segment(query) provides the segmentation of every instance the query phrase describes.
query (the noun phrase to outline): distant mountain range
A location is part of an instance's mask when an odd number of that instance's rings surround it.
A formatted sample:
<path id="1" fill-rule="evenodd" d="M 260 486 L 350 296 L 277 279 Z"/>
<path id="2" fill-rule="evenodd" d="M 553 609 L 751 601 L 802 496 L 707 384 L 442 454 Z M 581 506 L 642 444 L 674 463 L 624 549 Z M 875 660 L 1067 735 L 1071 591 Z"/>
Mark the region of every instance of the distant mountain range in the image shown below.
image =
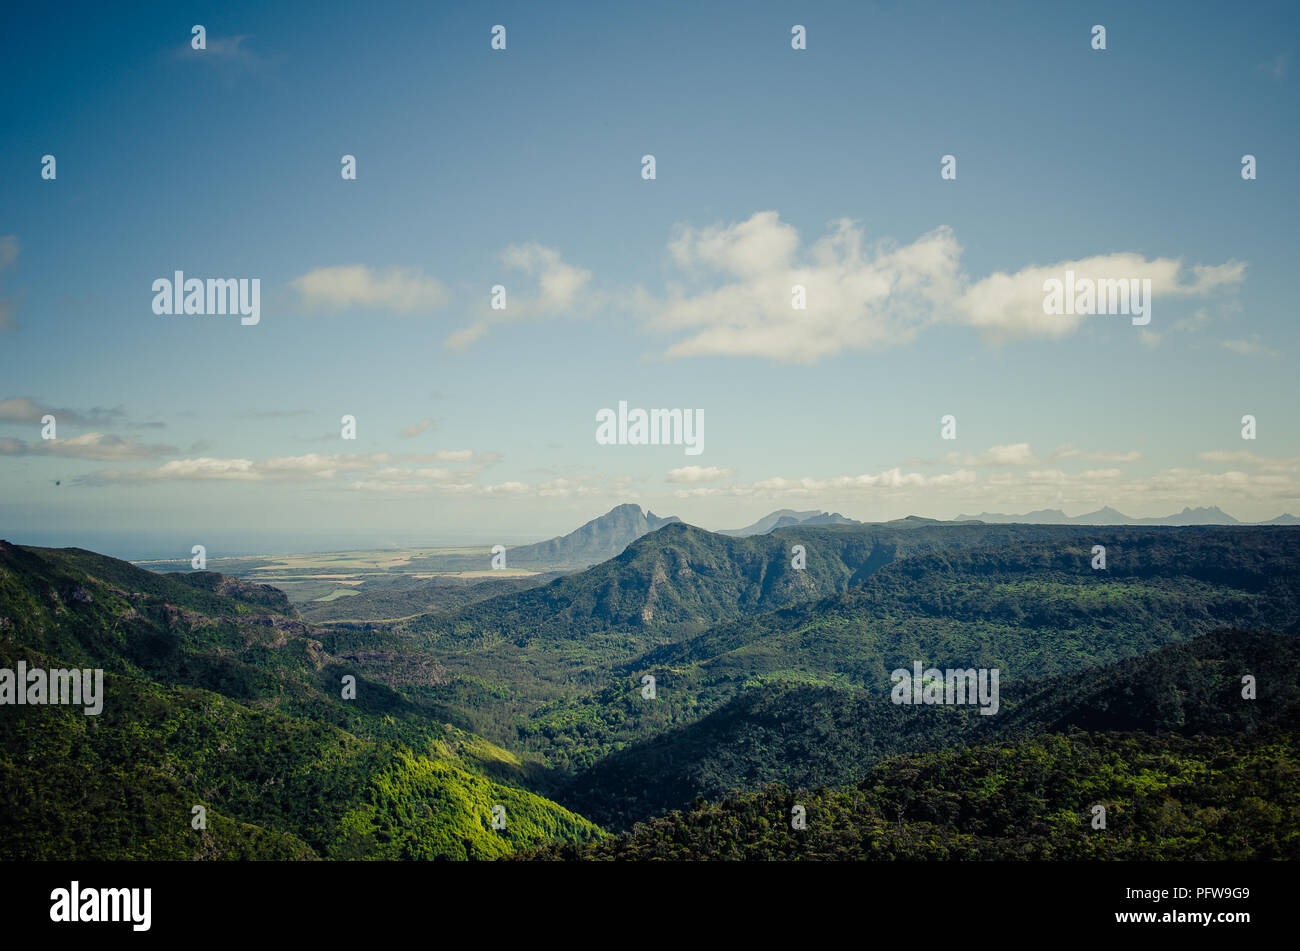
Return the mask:
<path id="1" fill-rule="evenodd" d="M 1061 509 L 1044 509 L 1018 515 L 987 513 L 972 516 L 960 515 L 953 521 L 978 521 L 988 523 L 1126 525 L 1169 525 L 1173 526 L 1257 524 L 1262 525 L 1300 525 L 1300 518 L 1290 514 L 1284 514 L 1272 519 L 1256 523 L 1244 523 L 1224 512 L 1217 506 L 1192 508 L 1187 506 L 1179 513 L 1161 517 L 1133 518 L 1111 507 L 1107 506 L 1096 511 L 1076 516 L 1067 516 Z"/>
<path id="2" fill-rule="evenodd" d="M 719 530 L 718 534 L 736 537 L 743 537 L 766 534 L 776 529 L 790 527 L 796 525 L 815 526 L 820 525 L 843 524 L 853 525 L 862 523 L 856 520 L 848 518 L 838 513 L 828 513 L 820 510 L 796 511 L 788 509 L 775 511 L 744 528 L 724 530 Z"/>
<path id="3" fill-rule="evenodd" d="M 510 564 L 517 566 L 543 566 L 554 569 L 586 568 L 618 556 L 634 541 L 667 525 L 682 522 L 677 516 L 661 517 L 632 503 L 625 503 L 586 523 L 571 533 L 538 543 L 510 549 Z M 1196 525 L 1300 525 L 1300 518 L 1288 513 L 1260 523 L 1244 523 L 1215 507 L 1185 508 L 1179 513 L 1163 517 L 1133 518 L 1108 506 L 1096 511 L 1071 517 L 1059 509 L 1044 509 L 1021 514 L 982 513 L 978 515 L 959 515 L 953 522 L 979 522 L 991 524 L 1181 526 Z M 866 523 L 842 515 L 819 510 L 779 509 L 742 528 L 717 530 L 716 534 L 737 538 L 765 535 L 777 530 L 794 526 L 861 525 Z M 942 524 L 942 520 L 912 516 L 883 524 Z"/>
<path id="4" fill-rule="evenodd" d="M 1088 525 L 1168 525 L 1172 526 L 1257 524 L 1262 525 L 1300 525 L 1300 517 L 1286 513 L 1272 519 L 1255 523 L 1243 522 L 1224 512 L 1218 507 L 1185 507 L 1181 512 L 1163 517 L 1131 517 L 1107 505 L 1096 511 L 1072 517 L 1059 509 L 1043 509 L 1020 514 L 982 513 L 978 515 L 960 515 L 951 521 L 975 521 L 993 524 Z M 744 528 L 719 530 L 718 534 L 740 537 L 765 534 L 777 529 L 798 525 L 811 526 L 843 524 L 858 525 L 865 523 L 839 514 L 816 510 L 799 511 L 782 509 L 773 512 Z M 910 516 L 890 522 L 939 523 L 943 521 L 919 516 Z"/>

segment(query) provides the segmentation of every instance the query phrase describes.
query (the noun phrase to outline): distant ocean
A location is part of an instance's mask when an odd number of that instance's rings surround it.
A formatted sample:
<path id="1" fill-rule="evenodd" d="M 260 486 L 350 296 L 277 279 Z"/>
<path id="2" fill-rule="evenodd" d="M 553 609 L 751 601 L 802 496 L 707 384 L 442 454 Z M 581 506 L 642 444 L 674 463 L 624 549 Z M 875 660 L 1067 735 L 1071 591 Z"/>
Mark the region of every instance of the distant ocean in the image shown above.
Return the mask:
<path id="1" fill-rule="evenodd" d="M 265 534 L 187 533 L 183 536 L 163 532 L 149 533 L 113 533 L 40 530 L 8 533 L 0 529 L 0 536 L 15 544 L 54 548 L 75 547 L 130 561 L 190 558 L 192 546 L 204 544 L 209 559 L 229 557 L 402 548 L 437 548 L 482 545 L 487 551 L 494 544 L 525 544 L 542 540 L 540 536 L 506 538 L 499 534 L 466 535 L 410 534 L 395 535 L 375 534 Z"/>

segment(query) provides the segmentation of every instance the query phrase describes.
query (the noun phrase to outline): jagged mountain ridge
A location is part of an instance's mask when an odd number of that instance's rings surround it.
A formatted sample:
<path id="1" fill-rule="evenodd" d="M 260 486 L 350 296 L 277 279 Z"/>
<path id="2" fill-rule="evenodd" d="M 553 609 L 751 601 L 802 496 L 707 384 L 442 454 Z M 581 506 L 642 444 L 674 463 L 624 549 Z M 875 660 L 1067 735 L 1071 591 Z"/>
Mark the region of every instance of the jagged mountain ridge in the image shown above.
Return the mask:
<path id="1" fill-rule="evenodd" d="M 820 510 L 797 511 L 789 509 L 783 509 L 772 512 L 743 529 L 721 529 L 716 533 L 734 537 L 743 537 L 766 534 L 776 529 L 800 525 L 812 526 L 837 524 L 858 525 L 862 523 L 837 513 L 830 513 Z"/>

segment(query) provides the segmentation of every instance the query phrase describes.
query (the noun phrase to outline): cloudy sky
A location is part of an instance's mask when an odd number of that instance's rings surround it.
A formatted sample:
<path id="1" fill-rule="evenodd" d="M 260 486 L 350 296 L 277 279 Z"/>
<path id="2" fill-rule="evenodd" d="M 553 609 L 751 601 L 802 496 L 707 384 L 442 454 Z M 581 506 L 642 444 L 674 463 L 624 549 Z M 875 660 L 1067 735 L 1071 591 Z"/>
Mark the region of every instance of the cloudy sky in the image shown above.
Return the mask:
<path id="1" fill-rule="evenodd" d="M 0 37 L 0 487 L 0 535 L 20 542 L 81 545 L 136 556 L 208 540 L 209 554 L 554 535 L 626 500 L 711 528 L 740 526 L 777 507 L 833 509 L 863 519 L 1111 505 L 1137 517 L 1214 504 L 1245 520 L 1300 510 L 1300 431 L 1296 418 L 1297 21 L 1294 4 L 1165 6 L 1094 2 L 1077 5 L 856 3 L 452 4 L 280 6 L 237 2 L 200 14 L 166 4 L 6 11 Z M 260 278 L 260 320 L 154 314 L 152 282 L 179 270 L 198 278 Z M 1078 275 L 1151 280 L 1151 318 L 1044 315 L 1043 281 Z M 705 447 L 598 445 L 595 414 L 623 401 L 634 407 L 703 410 Z M 793 25 L 806 27 L 807 50 L 791 49 Z M 356 156 L 356 180 L 340 176 L 342 155 Z M 1091 49 L 1093 25 L 1106 26 L 1106 50 Z M 205 26 L 207 49 L 191 49 L 193 24 Z M 956 417 L 956 440 L 941 439 L 942 416 Z M 1257 418 L 1257 439 L 1240 438 L 1245 414 Z M 343 415 L 356 417 L 356 440 L 341 439 Z M 490 48 L 495 24 L 506 26 L 506 50 Z M 1257 180 L 1242 180 L 1245 154 L 1256 156 Z M 956 157 L 956 179 L 940 177 L 943 155 Z M 506 288 L 505 310 L 490 307 L 493 285 Z M 42 439 L 43 416 L 56 417 L 56 439 Z M 55 156 L 56 179 L 41 178 L 44 155 Z M 807 309 L 792 307 L 793 286 L 805 287 Z"/>

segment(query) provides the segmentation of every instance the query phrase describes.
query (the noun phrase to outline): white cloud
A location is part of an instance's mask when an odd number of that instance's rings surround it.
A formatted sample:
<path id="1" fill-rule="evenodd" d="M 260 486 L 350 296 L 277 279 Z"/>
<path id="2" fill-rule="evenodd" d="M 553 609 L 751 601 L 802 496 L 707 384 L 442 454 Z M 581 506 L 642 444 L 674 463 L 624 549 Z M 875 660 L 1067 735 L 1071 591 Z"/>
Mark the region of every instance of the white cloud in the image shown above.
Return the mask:
<path id="1" fill-rule="evenodd" d="M 110 408 L 94 407 L 86 411 L 58 408 L 40 403 L 28 397 L 12 397 L 0 401 L 0 422 L 40 424 L 44 415 L 54 415 L 57 424 L 69 423 L 75 426 L 84 426 L 126 423 L 128 428 L 136 428 L 141 424 L 127 424 L 125 410 L 121 406 Z"/>
<path id="2" fill-rule="evenodd" d="M 443 342 L 451 350 L 463 350 L 485 335 L 493 325 L 517 321 L 548 318 L 587 309 L 595 304 L 595 299 L 583 294 L 592 276 L 590 271 L 567 264 L 555 249 L 534 242 L 507 247 L 501 256 L 502 263 L 509 270 L 520 271 L 536 280 L 536 292 L 531 295 L 520 292 L 510 280 L 504 278 L 499 282 L 506 290 L 506 308 L 493 311 L 490 299 L 485 299 L 472 323 L 453 332 Z"/>
<path id="3" fill-rule="evenodd" d="M 1076 448 L 1069 444 L 1063 444 L 1055 449 L 1051 454 L 1052 460 L 1075 458 L 1087 461 L 1118 463 L 1136 462 L 1142 458 L 1142 453 L 1136 450 L 1124 451 L 1087 451 Z"/>
<path id="4" fill-rule="evenodd" d="M 1078 278 L 1149 278 L 1154 297 L 1201 296 L 1243 280 L 1244 263 L 1183 267 L 1181 260 L 1115 253 L 991 275 L 972 283 L 960 269 L 961 247 L 950 228 L 940 227 L 905 246 L 882 242 L 866 247 L 862 229 L 848 218 L 832 221 L 827 232 L 800 258 L 798 232 L 774 211 L 762 211 L 741 222 L 698 229 L 678 225 L 668 246 L 671 258 L 686 274 L 686 284 L 672 287 L 665 300 L 649 302 L 648 328 L 679 337 L 666 348 L 667 356 L 742 355 L 806 364 L 845 351 L 882 349 L 905 342 L 930 325 L 941 323 L 969 326 L 994 339 L 1028 335 L 1062 337 L 1078 329 L 1084 317 L 1045 315 L 1043 283 L 1072 269 Z M 792 307 L 792 287 L 805 288 L 806 309 Z"/>
<path id="5" fill-rule="evenodd" d="M 477 323 L 459 329 L 448 335 L 443 344 L 449 349 L 459 351 L 466 349 L 475 342 L 486 334 L 489 328 L 489 321 L 481 320 Z"/>
<path id="6" fill-rule="evenodd" d="M 798 233 L 792 226 L 780 222 L 776 211 L 755 213 L 749 220 L 730 226 L 715 226 L 698 230 L 682 225 L 677 226 L 675 237 L 669 242 L 669 250 L 676 262 L 684 268 L 703 264 L 724 272 L 740 276 L 756 276 L 772 270 L 789 269 L 799 243 Z"/>
<path id="7" fill-rule="evenodd" d="M 1210 314 L 1203 308 L 1198 308 L 1190 318 L 1182 318 L 1173 322 L 1171 329 L 1175 331 L 1194 333 L 1204 329 L 1212 320 Z"/>
<path id="8" fill-rule="evenodd" d="M 988 485 L 1003 487 L 1008 486 L 1054 485 L 1066 482 L 1071 477 L 1061 469 L 1043 469 L 1041 470 L 1031 470 L 1021 473 L 998 473 L 991 475 L 988 479 Z"/>
<path id="9" fill-rule="evenodd" d="M 251 37 L 248 35 L 237 35 L 228 37 L 205 36 L 205 53 L 211 57 L 222 58 L 237 58 L 253 56 L 243 42 Z"/>
<path id="10" fill-rule="evenodd" d="M 667 481 L 671 483 L 696 483 L 712 481 L 731 477 L 734 473 L 733 469 L 710 466 L 706 467 L 694 465 L 671 469 L 667 475 Z"/>
<path id="11" fill-rule="evenodd" d="M 1076 284 L 1083 280 L 1150 279 L 1153 298 L 1176 296 L 1203 296 L 1219 288 L 1240 283 L 1244 276 L 1245 264 L 1235 262 L 1214 266 L 1193 265 L 1190 281 L 1179 281 L 1184 268 L 1180 260 L 1167 258 L 1147 259 L 1136 253 L 1114 253 L 1077 260 L 1060 262 L 1046 267 L 1030 266 L 1009 275 L 998 272 L 971 285 L 956 303 L 964 322 L 994 337 L 1002 338 L 1025 335 L 1065 336 L 1091 317 L 1084 315 L 1050 316 L 1043 311 L 1044 283 L 1050 279 L 1063 280 L 1067 271 L 1074 271 Z"/>
<path id="12" fill-rule="evenodd" d="M 1300 472 L 1300 456 L 1278 458 L 1262 456 L 1247 450 L 1226 451 L 1215 450 L 1198 453 L 1198 457 L 1204 461 L 1243 464 L 1254 466 L 1264 472 L 1273 473 Z"/>
<path id="13" fill-rule="evenodd" d="M 0 439 L 0 455 L 23 456 L 48 456 L 105 461 L 120 461 L 157 459 L 176 454 L 176 447 L 164 445 L 149 445 L 141 443 L 133 437 L 125 437 L 95 432 L 90 432 L 75 437 L 33 441 L 29 443 L 19 439 Z"/>
<path id="14" fill-rule="evenodd" d="M 191 46 L 192 36 L 187 36 L 185 42 L 173 50 L 172 58 L 177 61 L 196 63 L 232 79 L 240 76 L 261 73 L 267 68 L 268 62 L 245 43 L 254 37 L 248 34 L 225 36 L 215 35 L 209 31 L 205 36 L 205 49 L 197 50 Z"/>
<path id="15" fill-rule="evenodd" d="M 612 490 L 611 486 L 622 481 L 621 477 L 557 478 L 537 483 L 513 481 L 482 485 L 466 480 L 464 472 L 427 471 L 418 478 L 409 478 L 413 474 L 408 470 L 398 472 L 387 471 L 375 473 L 374 477 L 353 482 L 351 488 L 380 494 L 469 496 L 488 498 L 497 497 L 540 498 L 583 498 L 606 497 L 614 494 L 626 500 L 628 493 L 618 490 Z"/>
<path id="16" fill-rule="evenodd" d="M 1027 442 L 994 446 L 979 453 L 952 451 L 936 459 L 911 458 L 905 461 L 904 465 L 923 465 L 927 466 L 939 464 L 972 467 L 976 466 L 985 467 L 1027 466 L 1038 464 L 1040 461 Z"/>
<path id="17" fill-rule="evenodd" d="M 679 499 L 760 499 L 772 502 L 791 500 L 833 508 L 852 504 L 905 507 L 919 514 L 979 511 L 1023 512 L 1046 507 L 1089 511 L 1109 504 L 1136 517 L 1147 514 L 1166 515 L 1185 506 L 1238 505 L 1285 509 L 1300 503 L 1300 458 L 1271 459 L 1244 452 L 1200 454 L 1206 460 L 1248 463 L 1260 469 L 1254 474 L 1238 471 L 1214 473 L 1187 468 L 1171 468 L 1150 476 L 1131 478 L 1117 465 L 1072 472 L 1050 467 L 1014 468 L 981 476 L 967 467 L 940 475 L 926 475 L 895 468 L 872 474 L 796 478 L 776 477 L 745 483 L 684 486 L 673 493 Z M 1120 459 L 1127 462 L 1139 457 L 1137 453 L 1082 452 L 1065 445 L 1052 455 L 1078 459 Z M 997 447 L 982 455 L 1029 461 L 1033 455 L 1018 444 L 1011 447 Z"/>
<path id="18" fill-rule="evenodd" d="M 155 469 L 145 470 L 108 470 L 90 475 L 81 480 L 85 484 L 127 483 L 134 482 L 212 480 L 232 480 L 251 481 L 263 478 L 254 468 L 255 464 L 252 460 L 200 457 L 171 461 Z"/>
<path id="19" fill-rule="evenodd" d="M 311 453 L 298 456 L 276 457 L 261 460 L 203 457 L 174 460 L 154 469 L 108 470 L 88 475 L 81 481 L 86 484 L 183 481 L 229 480 L 252 481 L 329 481 L 344 473 L 381 473 L 388 481 L 448 480 L 476 478 L 486 465 L 499 459 L 495 454 L 476 454 L 470 450 L 441 450 L 433 453 L 409 454 L 376 453 L 336 454 Z M 400 464 L 417 465 L 433 463 L 464 463 L 475 462 L 453 473 L 443 469 L 402 468 Z"/>
<path id="20" fill-rule="evenodd" d="M 1233 352 L 1243 356 L 1270 355 L 1277 355 L 1275 351 L 1259 343 L 1258 335 L 1252 335 L 1251 339 L 1231 339 L 1221 341 L 1221 346 Z"/>
<path id="21" fill-rule="evenodd" d="M 412 270 L 391 267 L 381 271 L 362 265 L 347 265 L 317 268 L 289 282 L 299 293 L 305 306 L 342 309 L 361 308 L 390 311 L 403 314 L 426 313 L 445 305 L 450 296 L 440 281 Z"/>
<path id="22" fill-rule="evenodd" d="M 912 488 L 941 487 L 969 484 L 977 480 L 975 473 L 965 470 L 947 474 L 931 476 L 918 473 L 905 473 L 897 467 L 878 474 L 845 475 L 822 478 L 805 477 L 795 479 L 776 477 L 745 484 L 735 484 L 727 486 L 706 486 L 676 490 L 674 494 L 679 498 L 712 496 L 751 497 L 774 499 L 783 498 L 807 498 L 833 494 L 837 497 L 870 496 L 885 491 Z"/>
<path id="23" fill-rule="evenodd" d="M 1032 451 L 1028 443 L 1018 443 L 991 447 L 983 453 L 975 454 L 952 452 L 943 457 L 941 461 L 947 464 L 965 466 L 1024 466 L 1036 464 L 1040 461 Z"/>
<path id="24" fill-rule="evenodd" d="M 412 438 L 420 435 L 435 425 L 434 420 L 425 418 L 415 423 L 402 429 L 400 435 L 406 438 Z"/>
<path id="25" fill-rule="evenodd" d="M 1263 63 L 1259 64 L 1258 69 L 1268 75 L 1276 81 L 1282 80 L 1286 76 L 1288 69 L 1288 58 L 1286 54 L 1279 54 L 1272 59 Z"/>
<path id="26" fill-rule="evenodd" d="M 40 423 L 42 416 L 52 411 L 47 408 L 26 397 L 15 397 L 0 401 L 0 421 L 28 423 Z"/>
<path id="27" fill-rule="evenodd" d="M 905 341 L 933 319 L 932 313 L 955 293 L 959 248 L 949 229 L 940 229 L 905 247 L 862 248 L 862 233 L 849 219 L 833 222 L 829 232 L 810 249 L 805 263 L 796 263 L 797 232 L 769 210 L 736 225 L 703 229 L 679 228 L 669 248 L 675 262 L 695 272 L 716 271 L 723 283 L 690 291 L 678 287 L 656 309 L 648 325 L 657 331 L 687 335 L 668 347 L 668 356 L 744 355 L 807 363 L 850 349 L 874 349 Z M 792 287 L 805 287 L 807 309 L 792 307 Z"/>
<path id="28" fill-rule="evenodd" d="M 565 263 L 556 250 L 534 243 L 509 246 L 502 254 L 502 260 L 506 267 L 520 271 L 537 278 L 539 294 L 526 301 L 525 311 L 531 310 L 544 313 L 555 311 L 572 305 L 576 296 L 591 278 L 591 272 Z"/>

